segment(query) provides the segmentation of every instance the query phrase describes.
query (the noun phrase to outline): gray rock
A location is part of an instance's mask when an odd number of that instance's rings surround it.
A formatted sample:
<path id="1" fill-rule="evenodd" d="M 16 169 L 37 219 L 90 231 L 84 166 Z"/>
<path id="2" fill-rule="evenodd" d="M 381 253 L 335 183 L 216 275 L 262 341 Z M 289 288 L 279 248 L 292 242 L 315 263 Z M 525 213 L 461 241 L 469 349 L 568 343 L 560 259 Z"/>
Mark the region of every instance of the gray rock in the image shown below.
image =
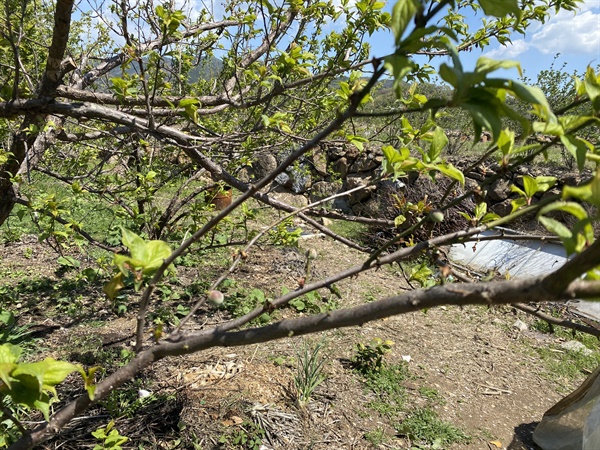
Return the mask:
<path id="1" fill-rule="evenodd" d="M 514 184 L 518 187 L 522 189 L 524 189 L 524 183 L 523 176 L 518 176 L 520 177 L 516 177 L 515 181 L 514 179 Z"/>
<path id="2" fill-rule="evenodd" d="M 502 217 L 506 216 L 510 214 L 512 210 L 512 206 L 511 201 L 510 199 L 507 199 L 503 201 L 495 204 L 490 207 L 490 212 L 494 213 Z"/>
<path id="3" fill-rule="evenodd" d="M 341 198 L 336 198 L 333 202 L 332 208 L 340 211 L 345 214 L 352 214 L 352 208 L 351 208 L 349 203 L 347 197 L 339 197 Z"/>
<path id="4" fill-rule="evenodd" d="M 339 175 L 340 179 L 345 179 L 347 176 L 349 171 L 349 167 L 348 160 L 344 157 L 342 157 L 337 160 L 331 164 L 332 171 Z"/>
<path id="5" fill-rule="evenodd" d="M 345 146 L 345 152 L 344 156 L 349 159 L 356 160 L 354 159 L 358 158 L 361 153 L 361 152 L 358 148 L 353 145 L 347 145 L 349 146 Z"/>
<path id="6" fill-rule="evenodd" d="M 286 187 L 291 187 L 291 181 L 290 176 L 286 173 L 282 173 L 278 175 L 277 175 L 275 179 L 275 183 L 276 182 L 280 185 Z"/>
<path id="7" fill-rule="evenodd" d="M 245 183 L 249 183 L 251 180 L 251 169 L 248 167 L 243 167 L 236 174 L 239 180 Z"/>
<path id="8" fill-rule="evenodd" d="M 550 197 L 559 196 L 560 196 L 561 192 L 561 190 L 555 187 L 552 188 L 542 194 L 540 198 L 541 200 L 545 200 Z"/>
<path id="9" fill-rule="evenodd" d="M 317 148 L 314 153 L 312 157 L 312 161 L 315 170 L 319 175 L 323 176 L 327 176 L 327 158 L 325 154 Z"/>
<path id="10" fill-rule="evenodd" d="M 373 155 L 369 154 L 363 154 L 358 156 L 357 160 L 352 165 L 349 170 L 352 173 L 357 173 L 364 172 L 377 168 L 378 164 Z"/>
<path id="11" fill-rule="evenodd" d="M 269 195 L 272 195 L 274 199 L 295 207 L 300 208 L 304 207 L 308 205 L 308 199 L 303 195 L 297 195 L 287 192 L 278 192 L 274 191 Z"/>
<path id="12" fill-rule="evenodd" d="M 342 157 L 346 154 L 346 147 L 343 145 L 333 145 L 329 147 L 328 147 L 326 151 L 330 159 L 336 159 Z"/>
<path id="13" fill-rule="evenodd" d="M 503 179 L 499 179 L 492 184 L 489 191 L 488 190 L 488 195 L 490 199 L 496 202 L 500 202 L 505 200 L 511 195 L 510 184 L 508 180 Z"/>
<path id="14" fill-rule="evenodd" d="M 582 343 L 578 341 L 573 340 L 569 341 L 568 341 L 561 344 L 560 347 L 565 350 L 575 352 L 581 352 L 583 355 L 588 356 L 594 353 L 593 352 L 593 351 L 589 349 Z"/>
<path id="15" fill-rule="evenodd" d="M 288 177 L 289 175 L 291 185 L 290 188 L 294 193 L 298 194 L 306 192 L 310 188 L 312 184 L 312 179 L 307 167 L 303 166 L 297 168 L 292 168 L 287 171 Z"/>
<path id="16" fill-rule="evenodd" d="M 517 319 L 513 324 L 513 328 L 515 328 L 520 331 L 523 332 L 528 330 L 528 325 L 519 319 Z"/>
<path id="17" fill-rule="evenodd" d="M 484 175 L 478 173 L 473 171 L 472 171 L 464 175 L 466 178 L 478 181 L 482 181 L 485 179 Z"/>
<path id="18" fill-rule="evenodd" d="M 269 154 L 261 154 L 255 160 L 252 167 L 255 178 L 260 179 L 273 171 L 277 166 L 277 160 L 273 155 Z"/>
<path id="19" fill-rule="evenodd" d="M 324 181 L 320 181 L 313 184 L 310 191 L 310 201 L 313 202 L 323 199 L 332 195 L 339 191 L 340 185 L 339 183 L 328 182 Z"/>
<path id="20" fill-rule="evenodd" d="M 349 190 L 361 186 L 367 186 L 370 181 L 370 177 L 363 175 L 352 175 L 347 177 L 346 182 L 345 190 Z M 370 198 L 372 192 L 375 188 L 375 186 L 369 186 L 368 188 L 354 192 L 350 196 L 350 204 L 352 205 Z"/>

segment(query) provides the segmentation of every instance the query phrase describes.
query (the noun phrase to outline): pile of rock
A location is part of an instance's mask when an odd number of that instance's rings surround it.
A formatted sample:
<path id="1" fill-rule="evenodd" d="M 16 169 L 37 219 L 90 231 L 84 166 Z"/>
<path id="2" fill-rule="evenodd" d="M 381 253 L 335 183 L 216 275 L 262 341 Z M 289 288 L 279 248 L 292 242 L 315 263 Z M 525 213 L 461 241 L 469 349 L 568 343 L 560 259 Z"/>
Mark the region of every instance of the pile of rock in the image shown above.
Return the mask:
<path id="1" fill-rule="evenodd" d="M 534 165 L 526 165 L 518 167 L 515 171 L 507 172 L 496 161 L 488 164 L 481 164 L 465 174 L 467 189 L 475 189 L 482 183 L 486 184 L 483 193 L 483 197 L 488 206 L 488 210 L 502 216 L 509 214 L 513 208 L 511 202 L 519 196 L 511 190 L 512 184 L 524 190 L 523 176 L 527 175 L 534 178 L 540 176 L 555 176 L 557 180 L 556 184 L 546 192 L 535 195 L 531 202 L 534 203 L 548 196 L 560 194 L 562 187 L 566 185 L 574 186 L 579 184 L 591 175 L 586 173 L 581 174 L 572 172 L 556 173 L 548 173 L 548 171 Z M 484 183 L 493 177 L 500 175 L 494 182 Z M 456 162 L 457 167 L 468 166 L 463 162 Z"/>
<path id="2" fill-rule="evenodd" d="M 383 155 L 379 147 L 367 146 L 361 151 L 353 145 L 329 143 L 316 148 L 313 152 L 278 176 L 274 184 L 274 189 L 286 191 L 305 196 L 312 202 L 328 197 L 334 194 L 361 186 L 367 187 L 348 196 L 332 201 L 329 206 L 347 213 L 371 215 L 376 208 L 374 196 L 376 192 L 383 186 L 389 189 L 389 180 L 377 185 L 369 185 L 380 173 Z M 485 186 L 481 193 L 488 206 L 488 210 L 502 216 L 509 214 L 512 209 L 511 201 L 519 196 L 510 189 L 513 184 L 523 189 L 523 176 L 555 175 L 558 179 L 556 185 L 546 193 L 536 195 L 532 202 L 538 201 L 545 196 L 559 193 L 563 185 L 578 185 L 585 175 L 571 173 L 555 174 L 544 173 L 538 166 L 522 166 L 511 172 L 506 172 L 494 161 L 479 165 L 465 173 L 467 190 L 474 189 L 482 182 Z M 252 166 L 242 169 L 239 175 L 247 180 L 259 179 L 271 172 L 286 155 L 264 154 L 257 156 Z M 472 165 L 471 161 L 462 158 L 451 161 L 455 166 L 464 171 Z M 416 176 L 401 180 L 394 185 L 394 189 L 402 190 L 403 186 L 414 183 Z M 501 174 L 499 178 L 490 183 L 488 180 Z"/>

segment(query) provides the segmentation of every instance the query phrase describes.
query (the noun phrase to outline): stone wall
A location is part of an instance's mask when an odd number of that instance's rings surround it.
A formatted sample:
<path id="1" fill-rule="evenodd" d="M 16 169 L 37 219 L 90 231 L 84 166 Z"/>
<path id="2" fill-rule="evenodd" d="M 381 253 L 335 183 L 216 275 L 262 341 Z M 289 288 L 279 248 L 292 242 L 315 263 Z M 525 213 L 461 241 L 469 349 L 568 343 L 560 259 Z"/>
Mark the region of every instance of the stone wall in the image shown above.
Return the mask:
<path id="1" fill-rule="evenodd" d="M 312 202 L 322 199 L 339 192 L 366 185 L 379 173 L 383 157 L 380 147 L 367 146 L 361 151 L 351 144 L 330 144 L 320 146 L 294 166 L 278 176 L 272 187 L 275 190 L 306 196 Z M 527 175 L 534 177 L 542 175 L 556 175 L 559 181 L 548 193 L 536 195 L 534 202 L 546 195 L 559 193 L 563 185 L 576 185 L 589 176 L 566 172 L 561 174 L 549 173 L 534 165 L 526 165 L 506 174 L 486 187 L 482 195 L 488 205 L 488 210 L 502 216 L 511 212 L 511 200 L 519 197 L 509 189 L 513 183 L 523 189 L 522 176 Z M 374 194 L 380 186 L 370 186 L 349 196 L 330 202 L 329 206 L 347 213 L 372 215 L 376 205 L 372 205 Z M 466 189 L 476 189 L 480 182 L 497 175 L 501 168 L 494 160 L 477 166 L 466 174 Z M 257 157 L 251 168 L 244 169 L 240 175 L 248 180 L 261 178 L 275 168 L 280 161 L 273 155 L 265 154 Z M 464 172 L 473 162 L 464 158 L 453 158 L 449 161 Z M 412 176 L 395 183 L 395 188 L 402 191 L 403 185 L 412 183 L 416 177 Z M 392 182 L 384 181 L 388 186 Z"/>

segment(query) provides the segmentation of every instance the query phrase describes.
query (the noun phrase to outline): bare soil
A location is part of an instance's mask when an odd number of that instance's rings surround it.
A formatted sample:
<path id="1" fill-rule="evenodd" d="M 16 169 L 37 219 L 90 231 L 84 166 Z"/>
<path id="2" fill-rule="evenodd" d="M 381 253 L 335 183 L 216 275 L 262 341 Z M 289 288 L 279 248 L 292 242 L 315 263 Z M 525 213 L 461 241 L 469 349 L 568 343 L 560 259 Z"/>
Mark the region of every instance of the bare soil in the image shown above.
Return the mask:
<path id="1" fill-rule="evenodd" d="M 146 389 L 161 398 L 136 411 L 135 416 L 116 419 L 117 429 L 131 439 L 124 448 L 194 448 L 234 448 L 234 438 L 244 430 L 250 435 L 253 423 L 260 424 L 269 434 L 260 448 L 325 449 L 411 448 L 411 442 L 395 430 L 402 417 L 386 417 L 368 406 L 374 395 L 349 365 L 357 343 L 367 343 L 375 337 L 394 341 L 393 351 L 386 356 L 386 364 L 407 364 L 409 376 L 405 382 L 407 408 L 424 406 L 423 388 L 438 391 L 437 401 L 427 403 L 444 419 L 471 435 L 470 443 L 448 445 L 450 450 L 535 448 L 529 436 L 544 412 L 583 380 L 587 373 L 568 379 L 555 376 L 535 349 L 558 343 L 559 337 L 531 330 L 522 333 L 512 326 L 517 318 L 531 324 L 533 320 L 511 308 L 446 307 L 389 318 L 308 338 L 309 343 L 324 339 L 325 382 L 317 388 L 306 408 L 299 408 L 295 400 L 293 385 L 300 339 L 287 339 L 266 344 L 232 348 L 216 348 L 186 357 L 161 360 L 134 382 L 133 389 Z M 112 352 L 123 357 L 122 349 L 131 350 L 135 321 L 133 304 L 123 316 L 117 316 L 97 285 L 76 282 L 64 296 L 76 305 L 77 315 L 63 303 L 57 303 L 56 291 L 71 274 L 57 274 L 56 254 L 32 240 L 1 246 L 3 293 L 0 302 L 17 312 L 21 324 L 29 323 L 41 353 L 88 364 L 97 362 L 98 355 Z M 276 295 L 282 285 L 294 289 L 304 271 L 306 249 L 313 248 L 318 252 L 311 275 L 315 280 L 362 261 L 365 256 L 331 240 L 318 237 L 301 241 L 299 249 L 272 247 L 257 248 L 232 277 L 238 284 Z M 397 293 L 409 288 L 399 269 L 383 268 L 337 284 L 342 296 L 338 306 L 343 308 Z M 86 413 L 86 419 L 74 422 L 62 435 L 43 448 L 91 448 L 96 443 L 90 432 L 110 421 L 106 408 L 98 406 Z M 198 329 L 226 319 L 228 313 L 208 307 L 200 311 L 190 328 Z M 74 378 L 58 389 L 63 402 L 81 393 L 81 381 Z M 204 276 L 196 269 L 180 269 L 180 283 L 185 284 Z M 49 285 L 25 293 L 21 283 L 25 280 L 49 280 Z M 379 429 L 388 437 L 376 445 L 364 437 Z M 292 316 L 296 312 L 285 309 L 278 317 Z M 21 294 L 10 298 L 10 287 Z"/>

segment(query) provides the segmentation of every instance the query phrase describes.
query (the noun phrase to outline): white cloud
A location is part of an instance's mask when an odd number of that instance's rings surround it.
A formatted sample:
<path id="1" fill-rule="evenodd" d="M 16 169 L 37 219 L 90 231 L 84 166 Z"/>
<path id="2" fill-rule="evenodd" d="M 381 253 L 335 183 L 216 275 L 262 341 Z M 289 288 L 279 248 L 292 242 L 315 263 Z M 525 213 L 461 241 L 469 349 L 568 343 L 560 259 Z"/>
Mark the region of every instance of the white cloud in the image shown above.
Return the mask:
<path id="1" fill-rule="evenodd" d="M 578 4 L 578 7 L 581 12 L 594 9 L 600 9 L 600 0 L 586 0 L 583 2 Z"/>
<path id="2" fill-rule="evenodd" d="M 600 56 L 600 13 L 592 10 L 600 8 L 600 0 L 593 0 L 583 4 L 580 12 L 576 14 L 572 12 L 562 11 L 551 19 L 532 35 L 530 44 L 544 54 L 553 54 L 558 53 Z"/>
<path id="3" fill-rule="evenodd" d="M 530 44 L 526 42 L 522 39 L 512 40 L 512 45 L 510 42 L 505 46 L 501 46 L 495 49 L 485 53 L 485 56 L 492 59 L 513 59 L 526 52 L 530 48 Z"/>

